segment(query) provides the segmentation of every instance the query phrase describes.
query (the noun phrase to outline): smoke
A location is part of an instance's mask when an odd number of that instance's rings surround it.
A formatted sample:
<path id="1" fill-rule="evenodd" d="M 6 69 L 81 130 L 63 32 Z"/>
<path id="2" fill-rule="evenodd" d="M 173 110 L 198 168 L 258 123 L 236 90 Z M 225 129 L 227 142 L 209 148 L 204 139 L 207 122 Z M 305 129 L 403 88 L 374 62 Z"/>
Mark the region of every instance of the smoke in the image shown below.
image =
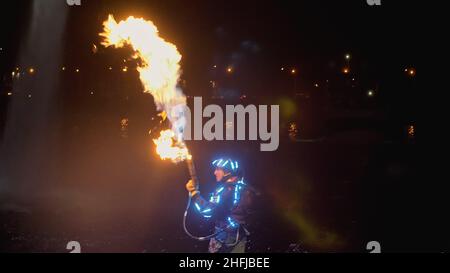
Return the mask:
<path id="1" fill-rule="evenodd" d="M 67 14 L 67 5 L 65 1 L 55 0 L 34 0 L 31 4 L 31 15 L 28 27 L 19 47 L 18 64 L 21 75 L 20 79 L 14 81 L 12 89 L 13 94 L 8 109 L 3 139 L 0 145 L 0 183 L 4 183 L 0 188 L 11 190 L 24 190 L 31 186 L 37 187 L 39 183 L 38 177 L 44 173 L 44 169 L 49 162 L 50 154 L 52 150 L 52 143 L 56 135 L 52 129 L 52 121 L 55 115 L 55 97 L 58 87 L 58 77 L 56 77 L 60 64 L 63 46 L 63 38 Z M 35 69 L 33 75 L 27 75 L 27 70 L 31 68 Z"/>

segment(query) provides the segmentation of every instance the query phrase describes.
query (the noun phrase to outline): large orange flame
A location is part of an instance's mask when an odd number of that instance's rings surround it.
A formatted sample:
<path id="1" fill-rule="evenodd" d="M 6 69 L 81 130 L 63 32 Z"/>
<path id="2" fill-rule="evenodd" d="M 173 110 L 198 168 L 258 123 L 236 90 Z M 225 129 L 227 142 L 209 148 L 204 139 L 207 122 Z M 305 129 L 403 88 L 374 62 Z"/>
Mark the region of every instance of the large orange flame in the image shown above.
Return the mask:
<path id="1" fill-rule="evenodd" d="M 186 159 L 190 157 L 189 153 L 183 142 L 182 135 L 186 122 L 184 114 L 184 108 L 186 105 L 186 98 L 181 89 L 177 87 L 180 75 L 180 67 L 181 55 L 178 51 L 175 45 L 166 41 L 160 37 L 157 27 L 151 21 L 147 21 L 141 18 L 129 17 L 125 21 L 116 22 L 113 16 L 109 15 L 108 19 L 103 24 L 104 32 L 99 35 L 103 37 L 102 45 L 106 47 L 112 46 L 119 48 L 129 44 L 134 52 L 133 58 L 141 60 L 137 69 L 144 88 L 144 92 L 150 93 L 154 98 L 157 110 L 162 111 L 166 114 L 172 125 L 172 130 L 161 132 L 161 137 L 153 141 L 157 145 L 156 152 L 164 159 L 170 159 L 175 162 Z"/>

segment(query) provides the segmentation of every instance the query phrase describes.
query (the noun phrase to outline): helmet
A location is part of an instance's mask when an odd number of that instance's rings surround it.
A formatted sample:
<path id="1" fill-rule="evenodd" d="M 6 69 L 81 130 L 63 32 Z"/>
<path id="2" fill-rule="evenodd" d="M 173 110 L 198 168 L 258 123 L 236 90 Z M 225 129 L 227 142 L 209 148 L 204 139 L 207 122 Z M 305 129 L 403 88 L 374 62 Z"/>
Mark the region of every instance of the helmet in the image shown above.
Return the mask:
<path id="1" fill-rule="evenodd" d="M 220 158 L 213 161 L 212 164 L 215 168 L 219 168 L 223 169 L 226 174 L 224 178 L 224 179 L 228 179 L 230 177 L 234 176 L 238 176 L 240 175 L 239 162 L 230 158 Z"/>

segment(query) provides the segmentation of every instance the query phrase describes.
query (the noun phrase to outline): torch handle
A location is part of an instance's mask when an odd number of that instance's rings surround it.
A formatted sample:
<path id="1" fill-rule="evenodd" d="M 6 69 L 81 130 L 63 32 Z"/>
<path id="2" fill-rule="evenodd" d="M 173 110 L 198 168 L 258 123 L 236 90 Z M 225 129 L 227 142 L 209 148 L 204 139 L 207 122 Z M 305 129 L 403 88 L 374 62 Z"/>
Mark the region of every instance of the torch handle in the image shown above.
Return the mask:
<path id="1" fill-rule="evenodd" d="M 189 172 L 191 179 L 196 187 L 198 187 L 199 184 L 198 179 L 196 172 L 194 163 L 192 159 L 188 159 L 186 160 Z"/>

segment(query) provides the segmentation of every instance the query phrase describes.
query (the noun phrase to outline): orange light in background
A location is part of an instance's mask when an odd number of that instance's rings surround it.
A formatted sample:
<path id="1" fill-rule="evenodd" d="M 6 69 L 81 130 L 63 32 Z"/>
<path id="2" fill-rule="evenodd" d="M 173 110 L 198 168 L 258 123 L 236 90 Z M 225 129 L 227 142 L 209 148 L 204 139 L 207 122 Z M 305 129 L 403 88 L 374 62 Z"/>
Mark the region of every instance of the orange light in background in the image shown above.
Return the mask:
<path id="1" fill-rule="evenodd" d="M 229 73 L 233 73 L 233 68 L 230 66 L 226 68 L 228 69 L 226 70 L 228 74 Z"/>
<path id="2" fill-rule="evenodd" d="M 129 119 L 127 118 L 122 118 L 120 122 L 120 126 L 121 136 L 123 138 L 128 138 L 128 129 Z"/>
<path id="3" fill-rule="evenodd" d="M 35 70 L 35 69 L 31 67 L 31 68 L 28 69 L 29 74 L 34 74 Z"/>
<path id="4" fill-rule="evenodd" d="M 125 65 L 122 69 L 123 72 L 127 72 L 128 71 L 128 67 L 126 66 Z"/>
<path id="5" fill-rule="evenodd" d="M 75 71 L 77 73 L 81 71 L 77 68 Z"/>
<path id="6" fill-rule="evenodd" d="M 93 54 L 96 54 L 98 51 L 98 49 L 96 45 L 94 44 L 92 44 L 91 50 Z"/>
<path id="7" fill-rule="evenodd" d="M 415 129 L 414 125 L 410 125 L 410 127 L 409 125 L 407 129 L 408 137 L 410 138 L 414 138 L 415 136 Z"/>
<path id="8" fill-rule="evenodd" d="M 348 67 L 344 67 L 342 71 L 344 74 L 349 74 L 350 73 L 350 69 Z"/>
<path id="9" fill-rule="evenodd" d="M 404 72 L 408 75 L 406 76 L 413 77 L 416 75 L 416 71 L 415 68 L 411 67 L 409 68 L 405 68 Z"/>
<path id="10" fill-rule="evenodd" d="M 297 123 L 293 122 L 292 122 L 290 123 L 289 124 L 288 131 L 290 139 L 292 140 L 296 140 L 298 137 L 299 130 L 298 127 Z"/>
<path id="11" fill-rule="evenodd" d="M 293 75 L 297 73 L 296 69 L 291 69 L 291 74 L 293 74 Z"/>

